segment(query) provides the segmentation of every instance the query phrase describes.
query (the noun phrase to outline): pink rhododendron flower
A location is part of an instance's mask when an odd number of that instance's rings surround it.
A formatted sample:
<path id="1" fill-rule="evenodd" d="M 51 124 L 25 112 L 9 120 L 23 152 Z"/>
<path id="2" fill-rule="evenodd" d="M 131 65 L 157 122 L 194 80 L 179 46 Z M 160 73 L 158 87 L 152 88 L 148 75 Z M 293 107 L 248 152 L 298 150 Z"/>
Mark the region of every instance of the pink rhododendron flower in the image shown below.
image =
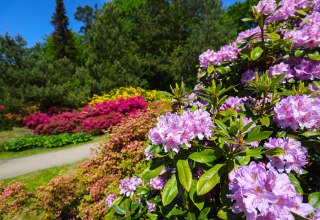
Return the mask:
<path id="1" fill-rule="evenodd" d="M 303 216 L 306 216 L 313 211 L 313 207 L 309 204 L 303 202 L 301 197 L 296 194 L 295 188 L 291 183 L 287 175 L 285 174 L 280 174 L 273 169 L 267 170 L 264 163 L 259 163 L 251 162 L 249 165 L 240 167 L 229 174 L 230 183 L 229 184 L 229 188 L 232 193 L 227 196 L 236 202 L 232 205 L 232 211 L 236 213 L 244 212 L 247 220 L 264 219 L 294 219 L 291 211 L 295 212 Z"/>
<path id="2" fill-rule="evenodd" d="M 150 180 L 150 184 L 153 189 L 157 189 L 159 190 L 163 189 L 163 188 L 167 181 L 166 179 L 160 176 L 156 177 Z"/>
<path id="3" fill-rule="evenodd" d="M 131 177 L 133 178 L 127 178 L 121 181 L 119 187 L 121 196 L 122 195 L 129 196 L 133 195 L 136 190 L 138 187 L 138 186 L 142 184 L 142 180 L 140 178 L 136 177 Z"/>
<path id="4" fill-rule="evenodd" d="M 299 128 L 305 128 L 310 130 L 319 128 L 320 124 L 320 98 L 312 98 L 306 95 L 301 96 L 297 95 L 295 96 L 290 96 L 282 100 L 275 106 L 274 111 L 274 118 L 278 125 L 282 128 L 290 127 L 291 129 L 295 130 Z"/>
<path id="5" fill-rule="evenodd" d="M 267 154 L 267 157 L 270 161 L 270 165 L 274 167 L 280 172 L 285 172 L 290 173 L 292 170 L 299 174 L 303 174 L 303 169 L 301 168 L 307 164 L 307 150 L 303 147 L 302 147 L 300 142 L 295 140 L 291 138 L 270 138 L 269 141 L 264 144 L 265 149 L 280 148 L 284 149 L 284 154 L 283 154 L 279 156 L 268 156 Z"/>
<path id="6" fill-rule="evenodd" d="M 158 145 L 163 145 L 164 151 L 167 152 L 171 150 L 178 152 L 182 144 L 184 144 L 189 147 L 191 147 L 189 141 L 195 138 L 202 140 L 204 137 L 209 138 L 213 135 L 212 129 L 214 125 L 211 118 L 209 113 L 201 109 L 200 109 L 193 112 L 189 110 L 185 111 L 181 115 L 169 113 L 160 117 L 157 124 L 155 128 L 151 129 L 149 132 L 149 138 L 152 143 Z"/>
<path id="7" fill-rule="evenodd" d="M 275 0 L 262 0 L 257 4 L 256 8 L 258 12 L 264 14 L 264 15 L 268 15 L 275 11 L 277 7 L 277 4 Z"/>
<path id="8" fill-rule="evenodd" d="M 108 207 L 111 207 L 114 200 L 115 198 L 116 200 L 117 196 L 116 194 L 109 194 L 107 198 L 106 199 L 106 203 Z"/>

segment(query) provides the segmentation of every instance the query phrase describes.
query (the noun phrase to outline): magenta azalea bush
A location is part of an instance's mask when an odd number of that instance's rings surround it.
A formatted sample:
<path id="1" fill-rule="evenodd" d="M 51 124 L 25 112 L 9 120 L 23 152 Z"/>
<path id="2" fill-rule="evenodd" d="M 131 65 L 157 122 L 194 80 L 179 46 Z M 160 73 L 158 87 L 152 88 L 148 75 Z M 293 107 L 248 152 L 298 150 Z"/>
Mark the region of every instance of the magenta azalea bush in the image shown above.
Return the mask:
<path id="1" fill-rule="evenodd" d="M 99 103 L 97 103 L 93 106 L 89 105 L 84 107 L 81 111 L 74 110 L 70 111 L 66 111 L 54 114 L 50 111 L 46 113 L 42 113 L 40 112 L 26 118 L 25 125 L 37 134 L 49 134 L 70 133 L 89 132 L 94 134 L 101 133 L 113 125 L 120 123 L 123 118 L 130 116 L 134 116 L 137 111 L 147 109 L 148 104 L 143 97 L 136 97 L 125 99 L 121 98 L 117 100 L 106 101 Z"/>
<path id="2" fill-rule="evenodd" d="M 320 0 L 284 0 L 276 2 L 275 0 L 261 0 L 252 10 L 252 17 L 244 20 L 257 22 L 257 27 L 240 33 L 235 42 L 222 47 L 219 51 L 208 50 L 199 56 L 198 82 L 192 94 L 184 94 L 184 89 L 177 86 L 173 89 L 174 97 L 174 113 L 168 113 L 158 118 L 158 124 L 148 132 L 149 146 L 144 150 L 148 166 L 145 171 L 128 176 L 120 182 L 117 189 L 105 197 L 106 219 L 268 219 L 273 220 L 288 219 L 320 219 L 320 180 L 319 176 L 320 156 L 320 105 L 320 82 L 320 4 Z"/>

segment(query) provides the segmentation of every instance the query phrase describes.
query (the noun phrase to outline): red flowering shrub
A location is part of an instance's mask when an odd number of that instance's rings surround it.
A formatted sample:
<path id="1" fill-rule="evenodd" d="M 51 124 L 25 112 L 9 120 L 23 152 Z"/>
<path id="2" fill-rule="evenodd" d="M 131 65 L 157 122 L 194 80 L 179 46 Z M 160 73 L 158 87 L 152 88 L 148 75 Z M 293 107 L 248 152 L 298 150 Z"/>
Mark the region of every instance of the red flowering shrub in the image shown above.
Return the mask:
<path id="1" fill-rule="evenodd" d="M 144 110 L 147 108 L 148 104 L 143 97 L 135 97 L 128 99 L 122 99 L 98 103 L 94 106 L 86 106 L 80 111 L 75 110 L 68 112 L 63 112 L 55 114 L 53 110 L 43 113 L 38 113 L 26 118 L 25 123 L 28 128 L 32 129 L 35 134 L 48 134 L 71 133 L 85 132 L 102 133 L 102 131 L 107 129 L 111 126 L 121 122 L 122 118 L 134 115 L 139 110 Z"/>
<path id="2" fill-rule="evenodd" d="M 10 183 L 7 187 L 3 187 L 3 182 L 0 181 L 0 217 L 4 215 L 8 216 L 6 217 L 11 217 L 23 211 L 24 208 L 29 204 L 31 196 L 31 193 L 27 192 L 27 188 L 26 185 L 18 182 L 14 182 Z"/>

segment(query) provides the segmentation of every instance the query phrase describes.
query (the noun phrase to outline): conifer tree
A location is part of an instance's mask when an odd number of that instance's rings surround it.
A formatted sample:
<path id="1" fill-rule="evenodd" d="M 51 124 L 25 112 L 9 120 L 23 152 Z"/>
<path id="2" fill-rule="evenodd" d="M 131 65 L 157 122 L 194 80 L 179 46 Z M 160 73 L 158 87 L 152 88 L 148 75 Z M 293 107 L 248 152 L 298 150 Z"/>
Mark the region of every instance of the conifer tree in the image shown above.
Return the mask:
<path id="1" fill-rule="evenodd" d="M 52 34 L 54 45 L 54 58 L 56 59 L 67 58 L 73 61 L 75 61 L 77 54 L 74 43 L 73 33 L 69 30 L 68 26 L 69 24 L 69 20 L 66 14 L 66 12 L 63 0 L 56 0 L 56 6 L 55 11 L 52 17 L 51 23 L 54 27 L 54 31 Z"/>

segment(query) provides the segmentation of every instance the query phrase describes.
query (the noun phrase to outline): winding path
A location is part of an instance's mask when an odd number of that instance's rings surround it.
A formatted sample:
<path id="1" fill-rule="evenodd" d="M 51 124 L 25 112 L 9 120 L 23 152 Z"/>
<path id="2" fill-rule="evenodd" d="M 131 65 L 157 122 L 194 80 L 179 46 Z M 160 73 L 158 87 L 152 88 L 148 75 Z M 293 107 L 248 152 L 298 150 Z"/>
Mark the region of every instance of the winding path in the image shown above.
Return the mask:
<path id="1" fill-rule="evenodd" d="M 90 149 L 98 146 L 98 142 L 93 143 L 83 144 L 76 147 L 69 148 L 61 150 L 53 151 L 20 158 L 13 159 L 7 160 L 0 160 L 0 180 L 11 178 L 17 176 L 36 171 L 57 166 L 60 166 L 76 162 L 85 159 L 92 157 L 93 155 Z"/>

